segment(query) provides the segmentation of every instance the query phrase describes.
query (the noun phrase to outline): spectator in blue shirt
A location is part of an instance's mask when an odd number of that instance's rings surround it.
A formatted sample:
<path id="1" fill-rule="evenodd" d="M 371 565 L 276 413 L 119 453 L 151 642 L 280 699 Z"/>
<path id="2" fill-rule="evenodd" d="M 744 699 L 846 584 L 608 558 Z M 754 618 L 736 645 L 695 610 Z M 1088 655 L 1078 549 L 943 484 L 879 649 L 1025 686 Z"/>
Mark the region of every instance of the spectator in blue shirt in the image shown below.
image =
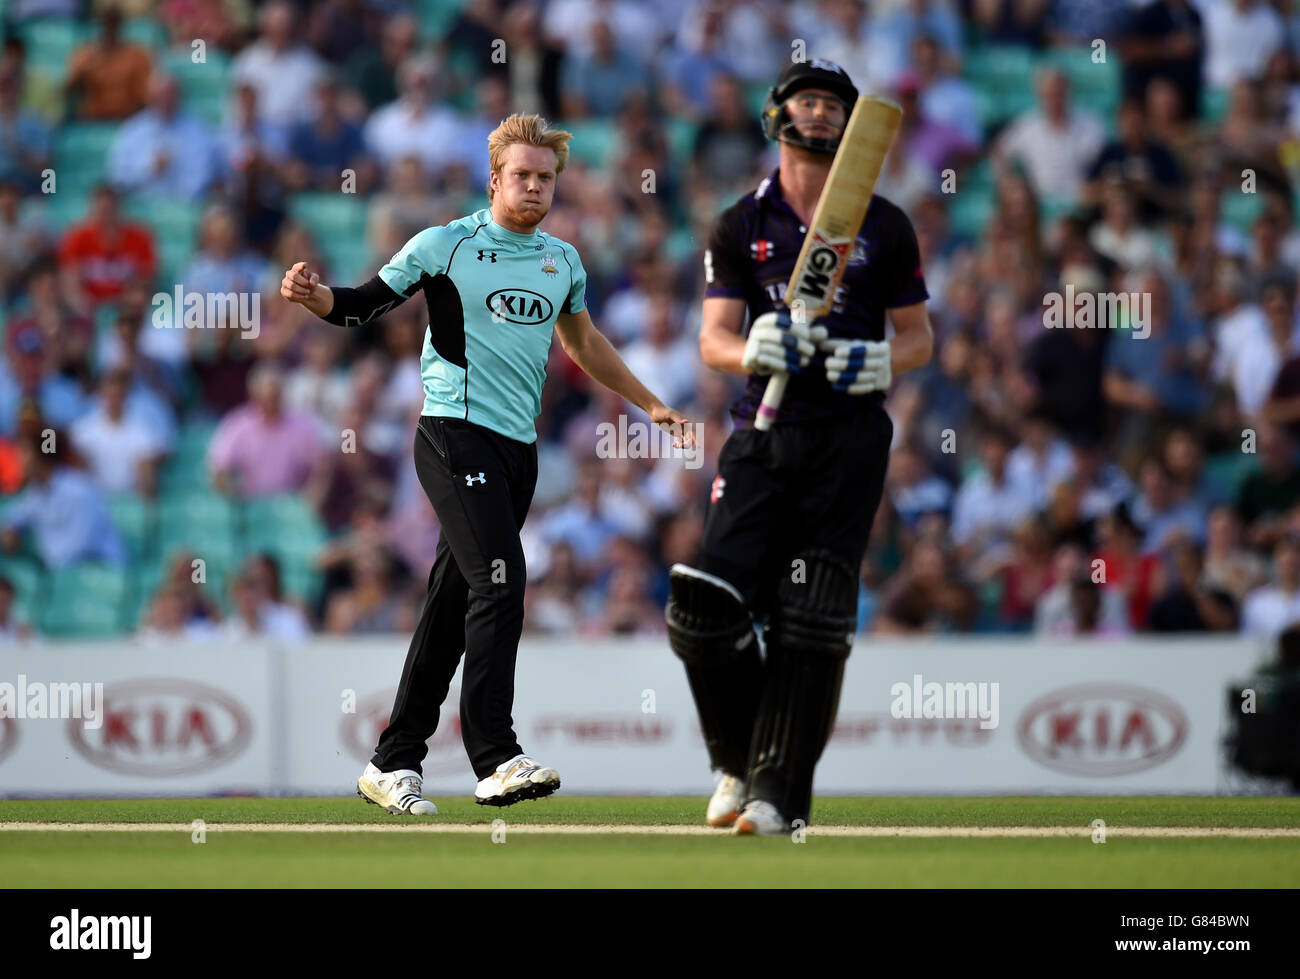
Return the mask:
<path id="1" fill-rule="evenodd" d="M 364 195 L 374 183 L 378 173 L 374 161 L 367 155 L 361 127 L 343 117 L 340 102 L 340 89 L 336 79 L 328 74 L 322 76 L 317 85 L 317 109 L 312 121 L 297 124 L 291 131 L 289 142 L 289 158 L 283 170 L 284 183 L 292 190 L 313 190 L 338 192 L 342 186 L 344 169 L 353 170 L 355 175 L 353 192 Z"/>
<path id="2" fill-rule="evenodd" d="M 36 321 L 25 320 L 11 326 L 7 344 L 10 354 L 9 363 L 0 366 L 0 435 L 13 435 L 17 430 L 19 415 L 24 402 L 35 403 L 46 424 L 56 428 L 65 427 L 80 417 L 88 406 L 87 396 L 75 381 L 56 372 L 53 349 Z"/>
<path id="3" fill-rule="evenodd" d="M 194 116 L 179 109 L 179 90 L 175 79 L 157 71 L 149 81 L 149 105 L 128 119 L 119 129 L 109 155 L 108 168 L 110 180 L 121 190 L 146 196 L 196 200 L 202 196 L 215 177 L 217 157 L 213 135 L 206 124 Z"/>
<path id="4" fill-rule="evenodd" d="M 20 74 L 10 69 L 0 76 L 0 176 L 14 181 L 26 192 L 37 192 L 41 186 L 41 172 L 49 163 L 51 139 L 50 131 L 40 119 L 21 108 L 22 85 Z"/>
<path id="5" fill-rule="evenodd" d="M 25 440 L 22 446 L 24 469 L 29 475 L 27 485 L 5 512 L 0 522 L 0 533 L 5 551 L 12 552 L 18 548 L 21 529 L 31 527 L 37 554 L 48 570 L 56 570 L 80 561 L 101 561 L 119 568 L 125 567 L 128 554 L 110 517 L 101 493 L 87 474 L 60 463 L 56 453 L 43 451 L 44 438 Z"/>
<path id="6" fill-rule="evenodd" d="M 627 96 L 636 90 L 647 91 L 651 86 L 651 77 L 645 66 L 631 53 L 618 47 L 610 27 L 602 21 L 596 21 L 592 27 L 593 50 L 589 56 L 572 55 L 565 60 L 561 75 L 561 104 L 565 118 L 576 119 L 591 116 L 608 118 L 615 114 Z"/>

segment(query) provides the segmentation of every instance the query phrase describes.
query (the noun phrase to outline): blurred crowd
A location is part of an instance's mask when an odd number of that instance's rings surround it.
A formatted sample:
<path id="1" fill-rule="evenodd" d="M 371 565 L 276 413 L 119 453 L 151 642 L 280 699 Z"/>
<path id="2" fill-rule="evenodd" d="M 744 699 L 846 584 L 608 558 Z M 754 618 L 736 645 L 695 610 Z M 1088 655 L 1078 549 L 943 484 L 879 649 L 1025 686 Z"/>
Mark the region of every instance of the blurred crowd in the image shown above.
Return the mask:
<path id="1" fill-rule="evenodd" d="M 116 627 L 152 642 L 187 637 L 407 631 L 413 625 L 439 530 L 410 460 L 427 310 L 418 297 L 361 331 L 333 328 L 277 297 L 284 268 L 306 259 L 326 283 L 358 285 L 416 232 L 486 205 L 486 134 L 510 111 L 539 112 L 575 132 L 574 154 L 543 230 L 576 244 L 589 271 L 588 304 L 596 323 L 653 391 L 703 425 L 704 460 L 597 458 L 597 425 L 640 413 L 583 376 L 555 343 L 539 420 L 540 479 L 524 537 L 529 573 L 525 630 L 538 635 L 662 633 L 668 566 L 693 559 L 737 381 L 700 367 L 696 344 L 703 271 L 700 254 L 713 218 L 776 166 L 756 117 L 764 92 L 796 49 L 844 65 L 860 89 L 897 98 L 905 120 L 876 190 L 909 213 L 921 246 L 937 348 L 931 365 L 896 379 L 888 403 L 896 431 L 887 488 L 861 574 L 860 629 L 879 632 L 1035 632 L 1055 636 L 1239 630 L 1270 637 L 1300 620 L 1300 339 L 1296 189 L 1300 174 L 1300 4 L 1289 0 L 654 0 L 320 0 L 7 1 L 0 73 L 0 538 L 7 556 L 37 566 L 34 604 L 0 562 L 0 636 L 40 631 L 41 588 L 71 566 L 108 567 L 145 590 Z M 192 580 L 204 546 L 152 547 L 149 573 L 116 518 L 124 498 L 161 515 L 181 494 L 227 500 L 236 516 L 260 499 L 304 502 L 323 533 L 312 549 L 234 547 L 219 587 Z M 90 122 L 116 126 L 83 211 L 60 223 L 47 185 L 60 136 Z M 1044 296 L 1065 291 L 1149 296 L 1145 329 L 1123 309 L 1089 329 L 1046 329 Z M 156 293 L 254 295 L 256 329 L 230 311 L 227 329 L 183 329 L 180 310 L 159 316 Z M 95 25 L 54 84 L 29 61 L 33 24 Z M 194 109 L 194 39 L 228 64 L 217 120 Z M 295 202 L 359 201 L 364 221 L 325 233 Z M 200 216 L 179 253 L 146 218 L 180 202 Z M 155 47 L 130 41 L 123 26 L 147 22 L 162 33 Z"/>

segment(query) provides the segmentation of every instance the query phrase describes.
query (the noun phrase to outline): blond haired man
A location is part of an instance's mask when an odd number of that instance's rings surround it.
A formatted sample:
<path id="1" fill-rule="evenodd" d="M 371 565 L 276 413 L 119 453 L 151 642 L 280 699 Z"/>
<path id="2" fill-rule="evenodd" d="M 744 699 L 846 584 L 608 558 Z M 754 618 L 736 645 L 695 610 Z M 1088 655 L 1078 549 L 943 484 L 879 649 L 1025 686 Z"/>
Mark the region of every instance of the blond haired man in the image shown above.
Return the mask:
<path id="1" fill-rule="evenodd" d="M 421 362 L 426 400 L 415 438 L 415 467 L 442 525 L 424 604 L 409 650 L 389 724 L 357 785 L 360 796 L 395 813 L 436 813 L 436 806 L 422 798 L 421 765 L 462 652 L 466 657 L 459 705 L 463 740 L 477 779 L 476 802 L 497 807 L 551 794 L 560 786 L 559 773 L 526 757 L 512 727 L 515 662 L 522 627 L 526 571 L 519 533 L 527 514 L 537 478 L 536 420 L 553 328 L 567 353 L 589 376 L 645 410 L 657 424 L 686 426 L 687 420 L 645 388 L 593 324 L 584 304 L 586 273 L 574 246 L 538 230 L 551 205 L 556 183 L 568 160 L 570 133 L 551 129 L 539 116 L 515 114 L 489 135 L 489 208 L 417 234 L 370 281 L 355 289 L 327 287 L 301 261 L 286 272 L 280 294 L 330 322 L 347 327 L 363 325 L 422 291 L 431 314 Z"/>

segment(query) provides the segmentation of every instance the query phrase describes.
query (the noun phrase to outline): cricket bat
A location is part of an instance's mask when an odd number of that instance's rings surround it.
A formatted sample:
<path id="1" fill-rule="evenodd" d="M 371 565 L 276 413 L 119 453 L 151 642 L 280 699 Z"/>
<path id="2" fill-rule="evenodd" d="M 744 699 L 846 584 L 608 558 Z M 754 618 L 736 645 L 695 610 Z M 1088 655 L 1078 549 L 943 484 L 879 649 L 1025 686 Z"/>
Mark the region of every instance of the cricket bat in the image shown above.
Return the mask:
<path id="1" fill-rule="evenodd" d="M 845 271 L 856 238 L 866 214 L 884 160 L 894 140 L 902 114 L 900 106 L 890 100 L 872 96 L 859 97 L 846 126 L 783 299 L 795 323 L 810 323 L 829 310 Z M 770 429 L 777 416 L 789 376 L 787 372 L 774 372 L 769 381 L 755 419 L 755 427 L 763 432 Z"/>

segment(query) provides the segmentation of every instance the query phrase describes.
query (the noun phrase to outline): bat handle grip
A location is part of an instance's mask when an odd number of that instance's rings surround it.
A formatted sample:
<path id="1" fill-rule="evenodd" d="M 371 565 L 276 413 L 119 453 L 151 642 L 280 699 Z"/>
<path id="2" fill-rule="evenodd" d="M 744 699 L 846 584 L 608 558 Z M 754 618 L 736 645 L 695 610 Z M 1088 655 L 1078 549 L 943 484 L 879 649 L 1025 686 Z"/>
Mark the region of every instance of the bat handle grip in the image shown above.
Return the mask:
<path id="1" fill-rule="evenodd" d="M 772 374 L 767 384 L 763 398 L 756 415 L 755 428 L 760 431 L 769 431 L 777 416 L 779 408 L 783 399 L 789 376 L 788 372 L 781 371 Z"/>

